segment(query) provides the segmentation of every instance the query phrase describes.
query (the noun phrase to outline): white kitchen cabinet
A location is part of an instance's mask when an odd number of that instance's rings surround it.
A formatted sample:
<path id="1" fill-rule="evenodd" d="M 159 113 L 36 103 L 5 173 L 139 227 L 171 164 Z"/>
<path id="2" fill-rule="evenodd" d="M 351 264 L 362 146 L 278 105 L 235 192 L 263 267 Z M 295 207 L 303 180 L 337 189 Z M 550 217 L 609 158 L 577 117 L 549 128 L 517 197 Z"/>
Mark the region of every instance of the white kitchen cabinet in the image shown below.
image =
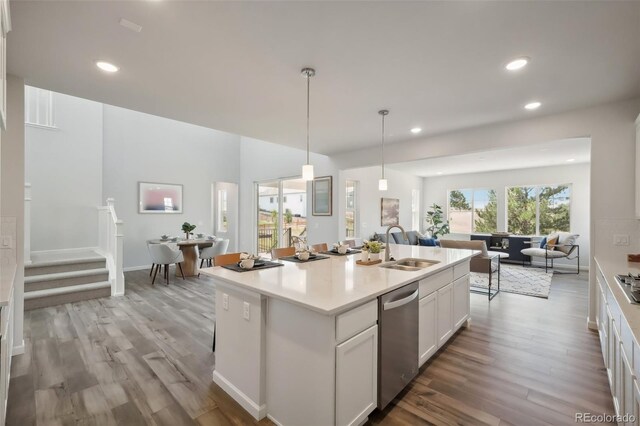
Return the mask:
<path id="1" fill-rule="evenodd" d="M 623 394 L 622 387 L 623 381 L 621 377 L 621 352 L 620 337 L 615 326 L 611 328 L 610 344 L 611 352 L 610 350 L 611 368 L 611 374 L 612 380 L 611 387 L 613 395 L 614 405 L 616 413 L 620 414 Z"/>
<path id="2" fill-rule="evenodd" d="M 5 421 L 8 395 L 10 376 L 12 349 L 13 349 L 13 291 L 12 289 L 9 304 L 0 308 L 0 333 L 2 333 L 0 340 L 0 424 L 4 425 Z"/>
<path id="3" fill-rule="evenodd" d="M 7 92 L 6 83 L 6 42 L 7 34 L 11 28 L 9 8 L 9 0 L 0 0 L 0 127 L 6 131 L 6 90 Z"/>
<path id="4" fill-rule="evenodd" d="M 640 114 L 636 119 L 635 123 L 636 129 L 636 141 L 635 176 L 635 202 L 636 218 L 640 219 Z"/>
<path id="5" fill-rule="evenodd" d="M 437 291 L 437 327 L 438 347 L 441 347 L 449 338 L 453 333 L 453 294 L 452 290 L 453 284 L 449 284 Z"/>
<path id="6" fill-rule="evenodd" d="M 438 347 L 437 330 L 437 291 L 419 300 L 419 366 L 422 366 L 436 351 Z"/>
<path id="7" fill-rule="evenodd" d="M 469 290 L 470 278 L 468 274 L 456 279 L 453 283 L 453 318 L 454 330 L 456 330 L 462 326 L 465 321 L 469 318 L 470 300 L 470 288 Z"/>
<path id="8" fill-rule="evenodd" d="M 378 332 L 378 326 L 375 325 L 355 336 L 336 347 L 336 425 L 359 425 L 366 419 L 369 413 L 375 409 L 377 404 Z"/>
<path id="9" fill-rule="evenodd" d="M 634 397 L 634 385 L 635 379 L 631 362 L 627 356 L 624 349 L 621 344 L 620 351 L 620 371 L 619 376 L 621 395 L 619 395 L 620 409 L 620 414 L 633 413 Z M 632 423 L 624 423 L 628 425 Z"/>

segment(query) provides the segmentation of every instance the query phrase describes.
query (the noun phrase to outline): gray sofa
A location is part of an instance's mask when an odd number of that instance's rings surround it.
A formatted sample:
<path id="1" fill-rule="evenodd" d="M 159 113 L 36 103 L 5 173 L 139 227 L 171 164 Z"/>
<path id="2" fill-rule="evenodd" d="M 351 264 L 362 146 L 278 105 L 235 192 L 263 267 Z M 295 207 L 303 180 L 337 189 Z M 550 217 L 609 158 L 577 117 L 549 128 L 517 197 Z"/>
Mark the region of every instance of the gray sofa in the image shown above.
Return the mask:
<path id="1" fill-rule="evenodd" d="M 418 241 L 419 235 L 417 231 L 406 231 L 407 238 L 406 241 L 403 237 L 402 232 L 394 232 L 390 233 L 390 237 L 392 237 L 391 243 L 401 244 L 408 245 L 418 245 Z M 386 234 L 383 233 L 381 234 L 376 233 L 372 239 L 380 241 L 387 244 L 386 238 Z"/>

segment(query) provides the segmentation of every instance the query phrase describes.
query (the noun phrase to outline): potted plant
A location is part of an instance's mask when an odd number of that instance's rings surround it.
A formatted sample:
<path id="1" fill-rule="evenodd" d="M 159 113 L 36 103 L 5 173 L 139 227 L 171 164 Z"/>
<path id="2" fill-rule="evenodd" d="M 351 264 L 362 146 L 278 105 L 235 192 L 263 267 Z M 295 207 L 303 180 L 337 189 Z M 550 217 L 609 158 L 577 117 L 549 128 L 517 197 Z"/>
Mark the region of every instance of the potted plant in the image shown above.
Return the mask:
<path id="1" fill-rule="evenodd" d="M 184 233 L 185 233 L 187 241 L 189 239 L 190 235 L 193 235 L 193 232 L 191 231 L 195 230 L 196 226 L 196 225 L 189 224 L 188 222 L 184 222 L 181 228 Z"/>
<path id="2" fill-rule="evenodd" d="M 369 247 L 370 242 L 366 240 L 365 240 L 361 249 L 361 261 L 364 262 L 368 262 L 369 258 L 369 254 L 370 246 Z"/>
<path id="3" fill-rule="evenodd" d="M 444 215 L 442 207 L 434 203 L 431 207 L 426 216 L 427 229 L 430 233 L 432 238 L 437 239 L 439 235 L 443 235 L 448 234 L 450 230 L 448 221 L 444 221 Z"/>
<path id="4" fill-rule="evenodd" d="M 380 256 L 381 247 L 382 247 L 381 243 L 377 241 L 370 241 L 368 245 L 369 251 L 369 259 L 372 261 L 379 260 Z"/>

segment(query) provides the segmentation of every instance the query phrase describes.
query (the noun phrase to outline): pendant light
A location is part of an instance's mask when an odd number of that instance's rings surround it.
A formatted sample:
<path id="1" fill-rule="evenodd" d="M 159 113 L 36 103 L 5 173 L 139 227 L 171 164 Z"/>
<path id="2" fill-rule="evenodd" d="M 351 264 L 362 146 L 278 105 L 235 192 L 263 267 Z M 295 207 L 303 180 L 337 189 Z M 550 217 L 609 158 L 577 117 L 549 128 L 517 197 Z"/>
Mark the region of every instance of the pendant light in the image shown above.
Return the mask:
<path id="1" fill-rule="evenodd" d="M 307 102 L 306 109 L 307 107 L 306 122 L 306 164 L 302 168 L 302 179 L 306 181 L 312 181 L 314 178 L 314 170 L 313 166 L 310 161 L 310 138 L 309 134 L 310 100 L 310 80 L 315 74 L 315 70 L 312 68 L 303 68 L 300 73 L 306 78 L 307 82 Z"/>
<path id="2" fill-rule="evenodd" d="M 382 143 L 381 172 L 381 179 L 379 179 L 379 191 L 386 191 L 388 188 L 388 183 L 385 177 L 384 154 L 384 149 L 385 127 L 385 116 L 389 114 L 389 110 L 381 110 L 378 112 L 382 117 L 382 128 L 381 135 L 382 133 L 381 139 Z"/>

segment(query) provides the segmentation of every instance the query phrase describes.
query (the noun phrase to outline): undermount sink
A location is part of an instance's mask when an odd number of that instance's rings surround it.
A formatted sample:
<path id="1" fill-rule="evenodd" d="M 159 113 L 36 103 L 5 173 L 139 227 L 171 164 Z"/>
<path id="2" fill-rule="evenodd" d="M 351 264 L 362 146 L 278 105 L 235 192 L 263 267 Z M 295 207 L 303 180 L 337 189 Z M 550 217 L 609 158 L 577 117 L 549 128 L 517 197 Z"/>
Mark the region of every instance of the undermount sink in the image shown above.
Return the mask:
<path id="1" fill-rule="evenodd" d="M 390 269 L 400 270 L 407 271 L 417 271 L 434 265 L 440 263 L 439 261 L 435 260 L 422 259 L 414 258 L 404 258 L 393 262 L 387 263 L 380 265 L 380 267 Z"/>

